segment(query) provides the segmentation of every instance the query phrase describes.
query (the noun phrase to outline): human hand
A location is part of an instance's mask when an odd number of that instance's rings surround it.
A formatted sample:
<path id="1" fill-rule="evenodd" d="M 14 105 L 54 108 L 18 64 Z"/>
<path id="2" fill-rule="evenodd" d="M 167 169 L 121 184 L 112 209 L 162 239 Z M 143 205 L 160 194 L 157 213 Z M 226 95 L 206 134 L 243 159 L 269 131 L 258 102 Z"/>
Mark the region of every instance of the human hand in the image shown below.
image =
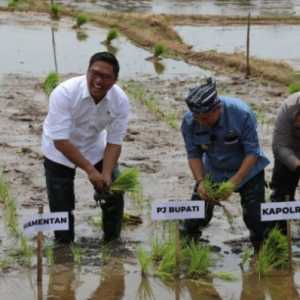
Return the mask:
<path id="1" fill-rule="evenodd" d="M 103 174 L 102 174 L 95 168 L 93 168 L 88 174 L 88 178 L 89 180 L 97 191 L 103 191 L 106 187 L 105 179 L 104 178 Z"/>
<path id="2" fill-rule="evenodd" d="M 211 204 L 218 205 L 219 205 L 219 201 L 216 199 L 214 199 L 210 197 L 209 196 L 202 182 L 201 181 L 198 185 L 197 190 L 197 192 L 201 199 L 211 203 Z"/>

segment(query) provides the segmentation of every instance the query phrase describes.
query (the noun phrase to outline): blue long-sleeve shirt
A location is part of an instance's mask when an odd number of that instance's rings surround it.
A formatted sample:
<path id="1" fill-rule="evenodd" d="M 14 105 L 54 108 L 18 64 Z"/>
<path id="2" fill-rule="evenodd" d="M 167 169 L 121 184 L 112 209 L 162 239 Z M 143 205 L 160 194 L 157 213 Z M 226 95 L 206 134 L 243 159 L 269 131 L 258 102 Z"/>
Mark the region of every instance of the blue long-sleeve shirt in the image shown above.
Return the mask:
<path id="1" fill-rule="evenodd" d="M 181 128 L 182 133 L 185 143 L 188 159 L 202 159 L 204 165 L 205 173 L 211 175 L 214 181 L 218 182 L 227 180 L 235 174 L 240 167 L 244 158 L 248 155 L 253 155 L 258 158 L 257 162 L 250 170 L 248 174 L 241 183 L 239 187 L 241 186 L 260 172 L 269 164 L 269 160 L 264 155 L 259 145 L 256 124 L 256 119 L 254 114 L 247 104 L 238 99 L 221 96 L 221 113 L 220 118 L 215 126 L 211 128 L 194 120 L 192 112 L 187 112 L 184 116 Z"/>

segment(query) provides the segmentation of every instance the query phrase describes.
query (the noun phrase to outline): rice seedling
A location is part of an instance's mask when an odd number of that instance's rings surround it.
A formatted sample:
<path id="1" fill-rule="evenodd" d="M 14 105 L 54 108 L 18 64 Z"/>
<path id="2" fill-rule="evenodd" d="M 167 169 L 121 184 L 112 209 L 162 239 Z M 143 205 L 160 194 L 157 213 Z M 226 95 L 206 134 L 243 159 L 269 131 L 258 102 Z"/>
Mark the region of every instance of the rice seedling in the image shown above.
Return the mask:
<path id="1" fill-rule="evenodd" d="M 163 250 L 163 254 L 162 258 L 159 262 L 155 274 L 157 276 L 163 280 L 173 280 L 174 278 L 175 273 L 176 269 L 176 251 L 175 242 L 173 241 L 169 241 L 164 245 Z"/>
<path id="2" fill-rule="evenodd" d="M 137 291 L 136 300 L 154 300 L 156 299 L 153 292 L 150 282 L 148 277 L 145 277 L 143 276 L 140 283 Z"/>
<path id="3" fill-rule="evenodd" d="M 149 268 L 151 264 L 151 255 L 144 249 L 140 247 L 137 251 L 137 257 L 139 264 L 141 268 L 141 272 L 142 276 L 146 276 L 149 270 Z"/>
<path id="4" fill-rule="evenodd" d="M 209 268 L 212 264 L 212 260 L 211 255 L 210 248 L 206 246 L 204 246 L 194 242 L 191 242 L 186 246 L 182 252 L 183 254 L 184 260 L 187 265 L 187 276 L 190 278 L 196 279 L 209 273 Z"/>
<path id="5" fill-rule="evenodd" d="M 210 198 L 214 200 L 220 201 L 221 200 L 226 200 L 229 195 L 234 191 L 234 185 L 230 180 L 219 183 L 215 183 L 210 176 L 206 176 L 202 182 L 205 189 L 209 197 Z"/>
<path id="6" fill-rule="evenodd" d="M 292 94 L 300 91 L 300 82 L 295 82 L 297 83 L 292 83 L 288 86 L 288 90 L 289 94 Z"/>
<path id="7" fill-rule="evenodd" d="M 129 192 L 133 193 L 138 191 L 140 186 L 139 177 L 139 170 L 135 168 L 126 168 L 128 169 L 124 169 L 114 182 L 112 184 L 110 188 L 111 193 L 118 192 Z"/>
<path id="8" fill-rule="evenodd" d="M 151 246 L 151 257 L 154 262 L 157 263 L 163 258 L 164 252 L 164 244 L 159 242 L 157 238 L 156 238 L 152 241 Z"/>
<path id="9" fill-rule="evenodd" d="M 284 269 L 288 267 L 288 241 L 286 236 L 281 233 L 279 229 L 275 228 L 269 233 L 268 238 L 264 242 L 262 247 L 258 255 L 256 263 L 256 270 L 259 274 L 260 277 L 266 275 L 275 269 Z"/>
<path id="10" fill-rule="evenodd" d="M 248 248 L 246 248 L 243 252 L 242 254 L 241 261 L 240 265 L 243 270 L 245 268 L 243 267 L 247 264 L 249 264 L 253 253 L 252 249 Z"/>
<path id="11" fill-rule="evenodd" d="M 97 228 L 102 228 L 102 220 L 101 216 L 94 216 L 88 219 L 88 223 Z"/>
<path id="12" fill-rule="evenodd" d="M 119 32 L 114 28 L 113 28 L 109 30 L 106 37 L 105 43 L 109 45 L 110 45 L 113 40 L 117 38 L 118 38 L 119 34 Z"/>
<path id="13" fill-rule="evenodd" d="M 173 112 L 171 113 L 167 113 L 165 116 L 166 123 L 172 128 L 177 130 L 178 128 L 179 130 L 179 126 L 178 119 L 175 113 Z"/>
<path id="14" fill-rule="evenodd" d="M 76 25 L 75 23 L 74 28 L 79 28 L 84 24 L 88 22 L 88 18 L 87 16 L 83 14 L 79 14 L 78 16 L 77 14 L 76 21 Z"/>
<path id="15" fill-rule="evenodd" d="M 50 72 L 46 78 L 43 83 L 43 89 L 46 94 L 47 95 L 49 96 L 55 87 L 59 84 L 60 78 L 59 74 L 55 72 Z"/>
<path id="16" fill-rule="evenodd" d="M 9 191 L 8 186 L 5 181 L 2 174 L 0 172 L 0 203 L 1 203 L 5 204 L 9 198 Z"/>
<path id="17" fill-rule="evenodd" d="M 138 225 L 143 223 L 142 219 L 141 217 L 137 215 L 129 214 L 128 212 L 124 212 L 123 217 L 123 224 L 130 225 Z"/>
<path id="18" fill-rule="evenodd" d="M 19 2 L 19 0 L 10 0 L 8 3 L 8 7 L 10 8 L 14 8 L 12 9 L 16 8 Z"/>
<path id="19" fill-rule="evenodd" d="M 81 30 L 77 30 L 76 33 L 76 37 L 78 41 L 84 41 L 88 38 L 88 34 L 85 32 Z"/>
<path id="20" fill-rule="evenodd" d="M 154 45 L 154 56 L 155 58 L 159 58 L 166 53 L 167 49 L 164 44 L 160 43 L 158 43 Z"/>
<path id="21" fill-rule="evenodd" d="M 17 256 L 20 258 L 21 262 L 27 266 L 31 266 L 32 256 L 33 258 L 34 253 L 33 249 L 29 243 L 28 239 L 23 235 L 21 235 L 19 240 L 20 244 L 19 248 L 17 251 Z"/>
<path id="22" fill-rule="evenodd" d="M 1 259 L 0 262 L 0 270 L 2 271 L 8 269 L 11 265 L 11 261 L 8 259 Z"/>
<path id="23" fill-rule="evenodd" d="M 82 250 L 79 245 L 77 245 L 73 243 L 71 246 L 71 250 L 74 260 L 75 264 L 79 265 L 80 266 L 82 262 Z"/>
<path id="24" fill-rule="evenodd" d="M 225 281 L 234 281 L 238 279 L 231 273 L 227 272 L 215 272 L 217 273 L 213 273 L 213 276 L 221 279 Z"/>
<path id="25" fill-rule="evenodd" d="M 105 264 L 109 262 L 112 256 L 111 247 L 110 249 L 109 245 L 102 245 L 100 255 L 101 261 L 102 259 L 103 264 Z"/>
<path id="26" fill-rule="evenodd" d="M 52 5 L 51 3 L 50 9 L 51 13 L 51 17 L 56 20 L 58 20 L 60 16 L 61 10 L 61 6 L 59 4 L 55 3 L 53 3 Z"/>
<path id="27" fill-rule="evenodd" d="M 48 266 L 53 266 L 54 262 L 54 256 L 53 245 L 52 245 L 49 244 L 44 247 L 44 254 L 47 260 Z"/>

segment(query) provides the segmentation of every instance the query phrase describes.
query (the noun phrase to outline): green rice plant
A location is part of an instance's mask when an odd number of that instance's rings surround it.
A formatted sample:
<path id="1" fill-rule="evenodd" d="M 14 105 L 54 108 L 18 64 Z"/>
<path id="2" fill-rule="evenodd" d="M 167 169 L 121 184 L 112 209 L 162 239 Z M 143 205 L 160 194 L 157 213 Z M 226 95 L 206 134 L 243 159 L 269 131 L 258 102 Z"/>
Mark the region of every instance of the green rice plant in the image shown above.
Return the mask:
<path id="1" fill-rule="evenodd" d="M 149 271 L 149 268 L 151 264 L 151 255 L 144 249 L 140 247 L 137 251 L 137 258 L 141 268 L 141 272 L 142 276 L 146 276 Z"/>
<path id="2" fill-rule="evenodd" d="M 0 262 L 0 271 L 2 271 L 8 269 L 11 265 L 11 260 L 7 259 L 1 259 Z"/>
<path id="3" fill-rule="evenodd" d="M 88 223 L 97 228 L 102 228 L 102 220 L 101 216 L 94 216 L 88 219 Z"/>
<path id="4" fill-rule="evenodd" d="M 165 247 L 163 243 L 159 242 L 157 238 L 156 238 L 152 241 L 151 246 L 151 257 L 154 262 L 157 263 L 162 260 L 164 253 L 164 247 Z"/>
<path id="5" fill-rule="evenodd" d="M 217 273 L 213 273 L 213 276 L 221 279 L 225 281 L 234 281 L 238 279 L 231 273 L 227 272 L 215 272 Z"/>
<path id="6" fill-rule="evenodd" d="M 11 234 L 17 237 L 18 237 L 19 233 L 19 226 L 18 221 L 16 204 L 14 200 L 10 198 L 9 198 L 6 203 L 5 206 L 5 216 L 6 224 Z"/>
<path id="7" fill-rule="evenodd" d="M 9 191 L 8 186 L 3 177 L 2 173 L 0 173 L 0 203 L 5 204 L 10 197 L 9 195 Z"/>
<path id="8" fill-rule="evenodd" d="M 139 174 L 139 170 L 135 168 L 126 168 L 128 169 L 124 169 L 114 182 L 112 184 L 110 188 L 110 191 L 114 193 L 115 192 L 134 192 L 138 191 L 140 187 Z"/>
<path id="9" fill-rule="evenodd" d="M 170 240 L 164 245 L 163 250 L 163 254 L 162 258 L 159 262 L 155 274 L 157 276 L 163 280 L 168 280 L 166 281 L 172 280 L 175 278 L 174 277 L 176 269 L 176 253 L 175 241 Z"/>
<path id="10" fill-rule="evenodd" d="M 197 279 L 202 276 L 207 275 L 209 272 L 209 268 L 212 264 L 212 260 L 211 255 L 210 248 L 202 245 L 193 241 L 187 245 L 182 252 L 183 252 L 183 258 L 185 262 L 187 265 L 187 276 L 190 278 Z"/>
<path id="11" fill-rule="evenodd" d="M 216 200 L 226 200 L 229 195 L 234 191 L 234 185 L 230 180 L 219 183 L 215 183 L 212 179 L 210 175 L 206 176 L 202 182 L 203 185 L 207 194 L 211 199 Z"/>
<path id="12" fill-rule="evenodd" d="M 16 8 L 19 2 L 19 0 L 9 0 L 8 5 L 9 8 L 14 8 L 12 9 Z"/>
<path id="13" fill-rule="evenodd" d="M 87 16 L 83 14 L 79 14 L 78 16 L 77 14 L 76 21 L 76 25 L 73 27 L 78 28 L 79 28 L 84 24 L 88 22 L 88 18 Z"/>
<path id="14" fill-rule="evenodd" d="M 158 43 L 154 45 L 154 56 L 155 58 L 159 58 L 166 53 L 167 49 L 164 44 L 160 43 Z"/>
<path id="15" fill-rule="evenodd" d="M 44 248 L 44 254 L 47 260 L 48 266 L 53 266 L 54 262 L 54 256 L 53 245 L 47 244 Z"/>
<path id="16" fill-rule="evenodd" d="M 288 90 L 289 94 L 292 94 L 300 91 L 300 82 L 294 82 L 296 83 L 292 83 L 288 86 Z"/>
<path id="17" fill-rule="evenodd" d="M 19 248 L 17 252 L 18 257 L 20 258 L 21 262 L 27 266 L 31 266 L 32 256 L 33 258 L 34 253 L 33 249 L 29 243 L 28 239 L 23 235 L 21 235 L 19 240 L 20 244 Z"/>
<path id="18" fill-rule="evenodd" d="M 123 217 L 123 224 L 130 225 L 138 225 L 143 223 L 142 218 L 140 216 L 131 214 L 127 212 L 124 212 Z"/>
<path id="19" fill-rule="evenodd" d="M 242 269 L 243 269 L 245 265 L 250 263 L 253 252 L 251 248 L 247 248 L 243 251 L 242 255 L 241 259 L 242 259 L 240 264 Z"/>
<path id="20" fill-rule="evenodd" d="M 268 238 L 264 242 L 262 247 L 258 255 L 256 263 L 256 270 L 259 274 L 260 277 L 266 275 L 272 271 L 276 269 L 286 269 L 288 266 L 288 241 L 286 236 L 281 233 L 279 229 L 275 228 L 269 233 Z"/>
<path id="21" fill-rule="evenodd" d="M 55 87 L 59 84 L 60 78 L 59 74 L 55 72 L 50 72 L 47 76 L 43 83 L 43 89 L 46 94 L 47 95 L 49 96 Z"/>
<path id="22" fill-rule="evenodd" d="M 76 37 L 78 41 L 84 41 L 88 38 L 88 34 L 85 32 L 81 30 L 77 30 L 76 33 Z"/>
<path id="23" fill-rule="evenodd" d="M 103 264 L 105 264 L 109 262 L 112 256 L 112 252 L 110 247 L 108 246 L 110 245 L 102 245 L 100 255 L 101 261 L 102 259 Z"/>
<path id="24" fill-rule="evenodd" d="M 173 112 L 171 113 L 169 113 L 165 114 L 165 119 L 167 124 L 172 128 L 177 130 L 178 128 L 179 130 L 179 126 L 177 117 L 175 113 Z"/>
<path id="25" fill-rule="evenodd" d="M 77 245 L 73 243 L 71 246 L 71 250 L 74 260 L 75 264 L 79 265 L 80 266 L 82 262 L 82 250 L 79 245 Z"/>
<path id="26" fill-rule="evenodd" d="M 53 3 L 52 5 L 51 3 L 50 9 L 51 13 L 51 17 L 56 20 L 58 20 L 60 16 L 61 11 L 62 9 L 61 10 L 61 5 L 57 4 L 58 3 Z"/>
<path id="27" fill-rule="evenodd" d="M 119 33 L 117 30 L 118 29 L 112 28 L 108 31 L 106 38 L 105 43 L 109 45 L 111 44 L 112 40 L 116 39 L 117 37 L 118 39 Z"/>

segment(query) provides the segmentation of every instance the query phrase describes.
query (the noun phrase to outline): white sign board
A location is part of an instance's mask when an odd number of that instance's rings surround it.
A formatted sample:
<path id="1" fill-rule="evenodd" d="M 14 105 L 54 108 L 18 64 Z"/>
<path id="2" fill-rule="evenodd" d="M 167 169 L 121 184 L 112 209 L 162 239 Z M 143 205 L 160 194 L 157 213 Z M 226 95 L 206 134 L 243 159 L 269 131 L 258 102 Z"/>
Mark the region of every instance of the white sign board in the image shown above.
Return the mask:
<path id="1" fill-rule="evenodd" d="M 24 233 L 28 235 L 32 235 L 38 232 L 39 231 L 43 232 L 47 231 L 51 231 L 68 230 L 69 228 L 69 221 L 68 212 L 58 212 L 54 213 L 49 213 L 37 214 L 25 217 L 23 217 L 23 229 Z"/>
<path id="2" fill-rule="evenodd" d="M 289 202 L 282 202 L 262 203 L 261 206 L 261 220 L 264 221 L 285 220 L 287 220 L 300 219 L 300 201 L 293 201 Z"/>
<path id="3" fill-rule="evenodd" d="M 204 201 L 170 201 L 168 202 L 156 202 L 152 204 L 152 220 L 166 220 L 187 219 L 195 219 L 204 218 Z"/>

